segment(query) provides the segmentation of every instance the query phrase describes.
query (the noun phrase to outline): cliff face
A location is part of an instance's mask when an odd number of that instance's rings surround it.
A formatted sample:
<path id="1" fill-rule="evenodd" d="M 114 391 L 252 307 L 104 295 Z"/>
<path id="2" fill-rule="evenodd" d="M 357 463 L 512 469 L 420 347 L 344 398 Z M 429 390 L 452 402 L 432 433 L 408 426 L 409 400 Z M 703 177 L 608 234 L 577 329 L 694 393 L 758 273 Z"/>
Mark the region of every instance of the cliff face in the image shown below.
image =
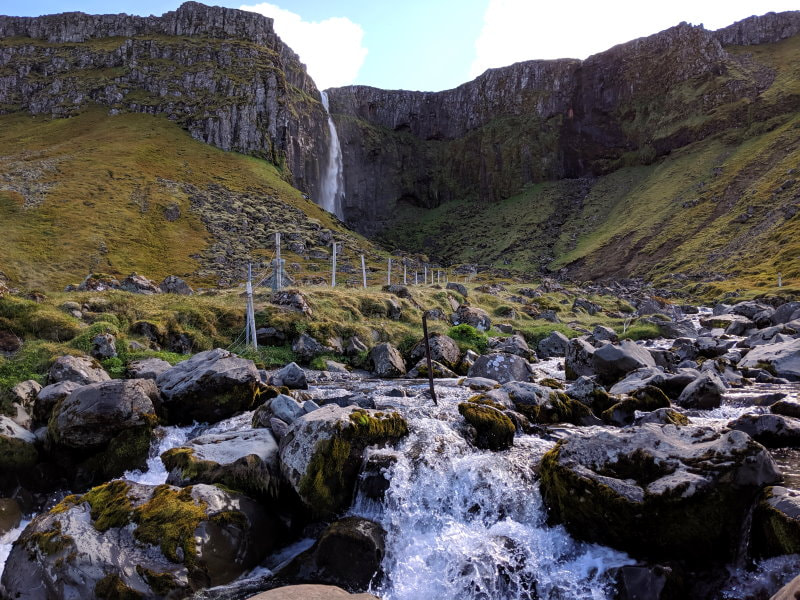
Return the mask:
<path id="1" fill-rule="evenodd" d="M 297 187 L 313 193 L 319 180 L 320 162 L 326 159 L 327 128 L 317 89 L 296 54 L 284 44 L 274 32 L 271 19 L 251 13 L 188 2 L 175 11 L 156 17 L 70 13 L 31 18 L 0 16 L 0 113 L 22 110 L 37 114 L 72 116 L 92 102 L 108 106 L 112 112 L 125 111 L 164 114 L 187 129 L 193 137 L 224 149 L 259 155 L 290 170 L 287 175 Z"/>
<path id="2" fill-rule="evenodd" d="M 747 120 L 764 119 L 789 109 L 792 102 L 764 102 L 759 95 L 773 83 L 774 70 L 740 53 L 730 53 L 725 46 L 775 43 L 800 33 L 800 12 L 754 17 L 717 32 L 682 24 L 655 35 L 617 46 L 586 60 L 530 61 L 490 71 L 456 89 L 435 93 L 381 90 L 357 85 L 328 91 L 343 151 L 345 187 L 345 219 L 364 233 L 376 233 L 390 223 L 395 207 L 406 204 L 431 208 L 449 200 L 469 198 L 490 202 L 514 195 L 531 183 L 568 177 L 598 176 L 631 164 L 648 164 L 659 156 Z"/>

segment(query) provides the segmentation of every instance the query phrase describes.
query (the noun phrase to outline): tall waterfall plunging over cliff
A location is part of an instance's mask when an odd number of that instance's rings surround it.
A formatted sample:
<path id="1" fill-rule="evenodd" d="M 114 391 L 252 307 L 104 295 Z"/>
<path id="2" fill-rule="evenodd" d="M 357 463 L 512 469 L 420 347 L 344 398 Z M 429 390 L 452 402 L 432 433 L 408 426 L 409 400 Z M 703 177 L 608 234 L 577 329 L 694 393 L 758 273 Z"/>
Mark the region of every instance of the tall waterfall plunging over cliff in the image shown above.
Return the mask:
<path id="1" fill-rule="evenodd" d="M 336 128 L 330 113 L 327 93 L 322 90 L 321 95 L 322 103 L 328 115 L 327 119 L 330 137 L 327 166 L 321 182 L 319 204 L 326 210 L 343 220 L 342 206 L 344 193 L 343 164 L 342 153 Z"/>

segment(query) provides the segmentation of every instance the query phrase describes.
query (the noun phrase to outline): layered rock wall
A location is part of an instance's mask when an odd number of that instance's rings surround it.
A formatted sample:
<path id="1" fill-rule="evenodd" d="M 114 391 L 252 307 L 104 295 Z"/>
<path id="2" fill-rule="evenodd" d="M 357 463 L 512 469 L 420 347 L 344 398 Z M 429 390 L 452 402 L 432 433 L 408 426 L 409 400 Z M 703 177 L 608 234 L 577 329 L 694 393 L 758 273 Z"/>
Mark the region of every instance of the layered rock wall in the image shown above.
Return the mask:
<path id="1" fill-rule="evenodd" d="M 125 110 L 165 115 L 182 125 L 196 138 L 221 148 L 259 155 L 280 166 L 288 166 L 287 176 L 301 189 L 314 193 L 321 170 L 319 162 L 326 159 L 327 129 L 318 91 L 296 54 L 275 33 L 271 19 L 252 13 L 188 2 L 160 17 L 68 13 L 38 17 L 0 17 L 0 112 L 19 110 L 67 117 L 92 102 L 110 106 L 112 111 Z"/>

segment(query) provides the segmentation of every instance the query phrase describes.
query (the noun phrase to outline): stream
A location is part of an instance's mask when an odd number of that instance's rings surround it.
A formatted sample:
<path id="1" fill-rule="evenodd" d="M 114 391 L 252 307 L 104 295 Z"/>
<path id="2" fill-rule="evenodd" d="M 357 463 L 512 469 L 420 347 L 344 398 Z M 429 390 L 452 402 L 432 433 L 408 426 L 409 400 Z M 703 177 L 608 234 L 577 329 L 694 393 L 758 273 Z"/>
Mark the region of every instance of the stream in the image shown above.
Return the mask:
<path id="1" fill-rule="evenodd" d="M 463 436 L 464 423 L 456 406 L 475 393 L 452 379 L 435 380 L 438 405 L 434 405 L 426 392 L 428 383 L 417 380 L 377 380 L 325 375 L 309 386 L 308 395 L 318 402 L 358 392 L 373 398 L 377 409 L 397 409 L 407 418 L 410 434 L 393 450 L 379 450 L 393 454 L 395 461 L 387 474 L 389 485 L 382 503 L 357 494 L 348 514 L 368 518 L 380 523 L 388 533 L 384 563 L 385 581 L 371 591 L 385 600 L 455 600 L 612 599 L 614 569 L 636 562 L 620 551 L 574 540 L 562 526 L 548 526 L 535 470 L 540 458 L 556 441 L 518 433 L 510 450 L 501 453 L 475 449 Z M 127 472 L 124 478 L 150 485 L 165 483 L 168 476 L 159 455 L 199 435 L 249 429 L 252 413 L 245 413 L 215 424 L 157 428 L 146 470 Z M 734 600 L 773 592 L 797 573 L 798 556 L 776 558 L 732 569 L 730 579 L 720 598 Z M 719 427 L 745 413 L 769 410 L 753 404 L 753 399 L 779 392 L 798 399 L 800 386 L 759 384 L 727 391 L 722 406 L 711 411 L 693 411 L 688 414 L 694 423 Z M 261 581 L 280 566 L 310 546 L 314 540 L 301 540 L 265 561 L 264 566 L 244 576 L 245 580 Z M 800 487 L 800 449 L 781 449 L 772 452 L 787 477 L 785 485 Z M 29 520 L 0 538 L 0 572 L 13 543 Z M 564 380 L 561 358 L 535 363 L 543 375 Z"/>

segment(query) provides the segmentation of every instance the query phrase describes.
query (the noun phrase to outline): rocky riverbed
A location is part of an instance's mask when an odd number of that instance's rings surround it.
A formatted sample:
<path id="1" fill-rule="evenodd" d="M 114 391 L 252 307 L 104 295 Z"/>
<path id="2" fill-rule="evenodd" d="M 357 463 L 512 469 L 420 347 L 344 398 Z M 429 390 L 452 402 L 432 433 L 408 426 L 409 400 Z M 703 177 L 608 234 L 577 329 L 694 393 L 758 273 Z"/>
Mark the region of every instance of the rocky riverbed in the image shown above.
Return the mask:
<path id="1" fill-rule="evenodd" d="M 605 327 L 572 341 L 554 334 L 532 349 L 515 335 L 491 341 L 488 355 L 467 357 L 445 335 L 434 338 L 435 370 L 440 376 L 470 360 L 467 376 L 436 378 L 436 403 L 423 379 L 377 378 L 371 373 L 306 371 L 293 364 L 274 372 L 259 371 L 252 363 L 220 349 L 201 353 L 182 363 L 136 365 L 140 379 L 112 380 L 86 360 L 66 356 L 54 365 L 47 388 L 19 389 L 42 428 L 27 429 L 4 417 L 2 438 L 8 449 L 3 480 L 14 500 L 4 507 L 0 557 L 6 560 L 1 582 L 6 597 L 46 599 L 68 597 L 247 598 L 263 590 L 304 583 L 336 585 L 353 592 L 369 591 L 386 600 L 441 598 L 768 598 L 800 571 L 800 460 L 800 305 L 745 302 L 671 320 L 683 337 L 634 344 Z M 372 350 L 373 374 L 418 363 L 414 348 L 407 357 L 381 344 Z"/>

